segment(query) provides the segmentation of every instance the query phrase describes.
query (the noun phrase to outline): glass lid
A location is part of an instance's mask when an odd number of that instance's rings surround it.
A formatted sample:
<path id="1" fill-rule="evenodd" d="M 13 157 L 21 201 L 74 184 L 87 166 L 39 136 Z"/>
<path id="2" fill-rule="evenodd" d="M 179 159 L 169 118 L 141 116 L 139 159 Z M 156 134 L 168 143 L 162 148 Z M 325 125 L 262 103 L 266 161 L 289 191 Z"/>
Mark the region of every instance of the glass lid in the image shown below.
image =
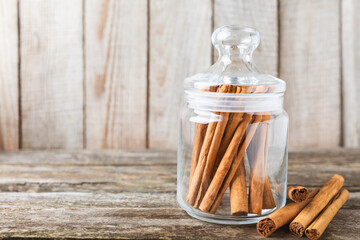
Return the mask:
<path id="1" fill-rule="evenodd" d="M 185 79 L 185 90 L 210 90 L 211 86 L 227 84 L 244 86 L 248 86 L 249 91 L 255 87 L 264 85 L 269 90 L 262 93 L 282 93 L 286 90 L 286 85 L 284 81 L 263 72 L 258 69 L 253 62 L 253 53 L 260 43 L 260 33 L 251 28 L 244 28 L 234 25 L 232 26 L 224 26 L 215 30 L 212 35 L 212 43 L 217 50 L 219 54 L 217 61 L 206 72 L 197 74 Z"/>

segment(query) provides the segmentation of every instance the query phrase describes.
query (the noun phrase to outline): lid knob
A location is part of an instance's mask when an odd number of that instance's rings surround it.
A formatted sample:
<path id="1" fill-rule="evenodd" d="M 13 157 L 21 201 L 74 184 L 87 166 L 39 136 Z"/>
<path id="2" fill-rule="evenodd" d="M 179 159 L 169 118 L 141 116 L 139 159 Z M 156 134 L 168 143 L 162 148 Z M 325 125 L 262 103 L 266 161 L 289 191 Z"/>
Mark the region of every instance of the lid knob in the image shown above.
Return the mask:
<path id="1" fill-rule="evenodd" d="M 212 37 L 212 42 L 215 48 L 218 49 L 219 53 L 223 54 L 227 52 L 231 54 L 234 49 L 239 49 L 241 54 L 247 54 L 251 55 L 255 48 L 259 45 L 260 41 L 260 36 L 259 32 L 254 29 L 250 28 L 243 28 L 239 26 L 235 25 L 229 26 L 224 26 L 217 29 L 213 32 Z"/>

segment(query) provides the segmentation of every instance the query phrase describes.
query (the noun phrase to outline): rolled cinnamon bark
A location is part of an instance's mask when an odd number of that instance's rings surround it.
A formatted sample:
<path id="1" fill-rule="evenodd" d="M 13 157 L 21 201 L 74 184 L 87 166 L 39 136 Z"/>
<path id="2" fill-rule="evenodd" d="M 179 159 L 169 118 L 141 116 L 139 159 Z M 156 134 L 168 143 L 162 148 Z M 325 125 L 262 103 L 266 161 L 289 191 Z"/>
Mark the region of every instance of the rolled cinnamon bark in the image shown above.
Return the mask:
<path id="1" fill-rule="evenodd" d="M 258 123 L 256 123 L 251 125 L 245 137 L 244 137 L 239 149 L 238 153 L 236 153 L 240 156 L 236 158 L 231 166 L 229 171 L 224 180 L 223 183 L 218 191 L 218 193 L 214 193 L 214 198 L 209 198 L 205 205 L 204 203 L 203 209 L 209 209 L 206 211 L 210 211 L 210 213 L 214 214 L 217 210 L 218 206 L 219 206 L 224 195 L 229 185 L 232 180 L 239 165 L 241 160 L 241 157 L 243 157 L 247 148 L 251 141 L 255 133 Z"/>
<path id="2" fill-rule="evenodd" d="M 276 207 L 276 205 L 271 188 L 269 177 L 267 177 L 264 185 L 263 198 L 263 202 L 262 209 L 271 209 L 275 207 Z"/>
<path id="3" fill-rule="evenodd" d="M 260 235 L 264 237 L 268 237 L 269 236 L 279 228 L 283 226 L 293 220 L 300 211 L 312 200 L 319 191 L 319 189 L 316 189 L 311 192 L 306 200 L 298 203 L 290 203 L 274 212 L 267 217 L 259 221 L 257 225 L 257 230 Z"/>
<path id="4" fill-rule="evenodd" d="M 275 203 L 272 194 L 270 186 L 266 186 L 265 201 L 267 202 L 263 205 L 264 197 L 264 191 L 266 180 L 267 180 L 266 165 L 268 154 L 268 136 L 270 124 L 271 116 L 269 113 L 258 113 L 255 117 L 255 121 L 259 121 L 260 123 L 258 127 L 258 134 L 257 134 L 249 147 L 248 156 L 250 166 L 249 189 L 249 213 L 261 215 L 263 207 L 266 208 L 270 208 L 274 207 Z M 255 93 L 263 93 L 268 91 L 269 87 L 265 85 L 257 87 Z"/>
<path id="5" fill-rule="evenodd" d="M 208 125 L 207 124 L 197 123 L 196 124 L 195 136 L 194 138 L 193 151 L 191 165 L 189 183 L 190 183 L 192 179 L 195 169 L 197 165 L 201 149 L 205 136 L 207 127 Z"/>
<path id="6" fill-rule="evenodd" d="M 299 214 L 291 223 L 289 227 L 291 232 L 298 236 L 303 236 L 304 232 L 306 228 L 315 218 L 327 205 L 332 198 L 336 195 L 343 185 L 344 179 L 342 176 L 335 174 L 322 188 L 319 192 L 314 198 Z"/>
<path id="7" fill-rule="evenodd" d="M 220 163 L 220 164 L 202 201 L 200 205 L 199 209 L 205 212 L 208 212 L 213 204 L 218 193 L 223 184 L 224 180 L 227 176 L 230 168 L 232 171 L 230 180 L 225 184 L 227 184 L 225 189 L 228 187 L 239 165 L 239 163 L 245 152 L 245 149 L 243 152 L 241 158 L 236 158 L 236 162 L 235 160 L 233 164 L 233 161 L 238 151 L 239 146 L 245 134 L 247 128 L 252 118 L 250 114 L 244 114 L 244 120 L 240 124 L 235 132 L 235 133 L 223 158 Z"/>
<path id="8" fill-rule="evenodd" d="M 300 202 L 306 200 L 306 199 L 308 196 L 309 192 L 307 188 L 302 186 L 289 186 L 287 189 L 287 198 L 293 201 L 294 202 Z"/>
<path id="9" fill-rule="evenodd" d="M 253 119 L 253 113 L 244 113 L 244 118 L 250 116 L 252 120 L 251 121 L 252 123 L 246 136 L 240 145 L 238 153 L 239 157 L 235 159 L 231 166 L 229 171 L 222 183 L 220 188 L 216 188 L 212 193 L 208 191 L 203 199 L 205 199 L 208 194 L 208 198 L 204 201 L 200 207 L 200 210 L 205 211 L 210 211 L 213 215 L 217 210 L 226 191 L 235 174 L 240 163 L 242 157 L 244 156 L 245 152 L 249 145 L 262 118 L 255 116 Z M 248 94 L 251 88 L 251 93 L 264 93 L 269 88 L 265 85 L 255 87 L 249 88 L 248 87 L 247 92 Z M 246 130 L 250 122 L 245 122 L 247 123 L 243 125 Z M 219 183 L 215 182 L 213 186 L 217 186 Z M 239 126 L 244 123 L 244 120 Z M 218 172 L 215 173 L 218 174 Z"/>
<path id="10" fill-rule="evenodd" d="M 263 199 L 264 187 L 266 180 L 266 167 L 265 154 L 265 149 L 267 130 L 267 123 L 261 122 L 258 127 L 258 133 L 253 140 L 252 144 L 254 151 L 254 155 L 248 154 L 249 161 L 251 166 L 250 172 L 249 183 L 249 213 L 253 213 L 256 214 L 261 215 L 262 210 L 263 206 Z"/>
<path id="11" fill-rule="evenodd" d="M 246 216 L 248 212 L 247 187 L 246 189 L 246 174 L 244 161 L 244 157 L 241 158 L 238 169 L 237 169 L 234 177 L 230 184 L 230 198 L 231 214 L 235 216 Z M 239 156 L 241 155 L 237 154 L 236 158 L 241 157 Z"/>
<path id="12" fill-rule="evenodd" d="M 201 181 L 194 207 L 198 207 L 211 181 L 211 178 L 213 174 L 213 170 L 218 153 L 221 142 L 223 138 L 224 133 L 228 120 L 230 112 L 219 112 L 220 117 L 220 121 L 218 121 L 215 130 L 208 154 L 206 160 L 206 162 Z M 237 91 L 237 86 L 229 85 L 222 85 L 228 88 L 223 92 L 229 93 L 233 93 Z M 219 90 L 222 92 L 222 89 Z"/>
<path id="13" fill-rule="evenodd" d="M 245 113 L 231 113 L 229 117 L 228 126 L 227 124 L 226 128 L 218 153 L 215 165 L 216 170 L 218 166 L 228 147 L 237 127 L 242 120 L 243 118 L 243 114 Z M 237 86 L 236 93 L 245 93 L 250 89 L 252 89 L 248 86 Z M 215 174 L 215 171 L 212 172 Z"/>
<path id="14" fill-rule="evenodd" d="M 204 139 L 203 144 L 201 148 L 199 159 L 189 186 L 189 190 L 187 198 L 187 202 L 193 206 L 195 202 L 197 197 L 204 171 L 206 165 L 207 157 L 209 153 L 216 129 L 216 127 L 218 123 L 218 121 L 211 121 L 208 125 Z M 219 87 L 217 91 L 221 93 L 226 93 L 230 91 L 230 85 L 221 85 L 223 86 Z"/>
<path id="15" fill-rule="evenodd" d="M 342 189 L 340 192 L 339 196 L 335 197 L 334 201 L 328 206 L 326 208 L 314 221 L 306 230 L 305 233 L 308 238 L 312 240 L 316 240 L 319 239 L 327 227 L 330 222 L 336 214 L 341 207 L 345 204 L 349 197 L 349 193 L 346 189 Z"/>
<path id="16" fill-rule="evenodd" d="M 264 186 L 263 199 L 263 204 L 262 208 L 265 209 L 271 209 L 275 207 L 276 207 L 276 205 L 271 188 L 270 181 L 269 177 L 267 175 L 266 179 L 267 179 Z M 269 147 L 269 129 L 267 129 L 267 133 L 265 145 L 265 163 L 267 163 Z M 262 116 L 262 121 L 270 121 L 271 119 L 271 115 L 269 114 Z M 268 126 L 269 127 L 270 123 Z"/>
<path id="17" fill-rule="evenodd" d="M 198 161 L 202 145 L 205 137 L 206 131 L 208 124 L 202 123 L 196 123 L 195 138 L 194 136 L 193 151 L 191 165 L 189 181 L 189 183 L 191 183 L 192 177 L 196 168 Z M 218 85 L 212 85 L 207 89 L 199 88 L 200 91 L 211 92 L 216 92 L 218 87 Z"/>

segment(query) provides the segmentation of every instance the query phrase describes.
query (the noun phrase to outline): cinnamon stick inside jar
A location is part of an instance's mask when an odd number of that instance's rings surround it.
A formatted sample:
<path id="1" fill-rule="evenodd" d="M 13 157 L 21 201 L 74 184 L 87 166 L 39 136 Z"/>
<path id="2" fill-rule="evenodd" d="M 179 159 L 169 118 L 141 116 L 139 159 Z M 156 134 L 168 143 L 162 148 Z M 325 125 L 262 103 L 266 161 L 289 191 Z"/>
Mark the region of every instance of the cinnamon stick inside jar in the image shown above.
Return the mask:
<path id="1" fill-rule="evenodd" d="M 234 177 L 230 184 L 230 199 L 231 211 L 231 215 L 238 216 L 247 216 L 248 212 L 247 190 L 246 185 L 246 173 L 245 168 L 244 157 L 242 157 L 238 169 L 237 169 Z M 240 157 L 237 153 L 236 158 Z"/>
<path id="2" fill-rule="evenodd" d="M 312 240 L 316 240 L 319 239 L 327 227 L 330 222 L 339 210 L 345 203 L 348 199 L 349 197 L 349 193 L 346 189 L 342 189 L 340 192 L 339 196 L 336 196 L 333 202 L 329 205 L 326 208 L 314 221 L 306 230 L 305 233 L 308 238 Z"/>
<path id="3" fill-rule="evenodd" d="M 201 149 L 204 139 L 206 131 L 208 124 L 196 123 L 196 127 L 194 141 L 192 158 L 191 165 L 189 182 L 191 182 L 195 169 L 197 165 Z"/>
<path id="4" fill-rule="evenodd" d="M 208 154 L 212 156 L 215 154 L 211 154 L 210 151 L 216 151 L 217 153 L 218 148 L 216 148 L 219 140 L 220 142 L 219 136 L 215 139 L 216 143 L 212 144 L 217 127 L 218 121 L 214 121 L 210 120 L 211 121 L 208 125 L 204 139 L 203 144 L 201 148 L 199 159 L 193 175 L 191 181 L 189 185 L 189 190 L 187 198 L 187 202 L 192 205 L 194 205 L 198 195 L 199 189 L 201 193 L 204 190 L 200 189 L 201 184 L 203 187 L 205 184 L 202 185 L 202 181 L 205 168 L 207 166 L 207 172 L 211 164 L 207 163 Z M 228 93 L 231 89 L 231 85 L 225 85 L 225 84 L 218 88 L 217 92 L 222 93 Z M 223 122 L 216 133 L 220 135 L 221 130 L 224 124 Z M 227 121 L 228 113 L 224 113 L 223 117 L 227 117 L 223 121 Z M 205 179 L 207 183 L 207 181 L 209 180 Z M 217 116 L 220 114 L 216 114 Z"/>
<path id="5" fill-rule="evenodd" d="M 269 236 L 279 228 L 291 222 L 296 216 L 316 195 L 319 191 L 319 189 L 316 189 L 311 192 L 306 200 L 298 203 L 290 203 L 285 206 L 282 208 L 274 212 L 267 217 L 259 221 L 257 225 L 257 230 L 260 235 L 264 237 L 268 237 Z"/>
<path id="6" fill-rule="evenodd" d="M 253 119 L 251 113 L 244 114 L 244 119 L 237 128 L 240 129 L 246 130 L 251 121 L 252 123 L 248 132 L 241 142 L 239 150 L 237 156 L 234 160 L 232 164 L 226 163 L 222 160 L 211 184 L 199 208 L 205 212 L 215 213 L 217 209 L 220 204 L 222 199 L 238 168 L 241 162 L 242 157 L 244 156 L 245 152 L 249 145 L 261 120 L 258 116 Z M 266 86 L 259 86 L 255 88 L 254 93 L 259 92 L 264 92 L 264 89 L 266 89 Z M 237 203 L 237 205 L 241 205 L 241 203 Z M 219 175 L 218 179 L 215 178 Z"/>
<path id="7" fill-rule="evenodd" d="M 266 166 L 268 155 L 268 151 L 269 131 L 271 116 L 269 113 L 264 113 L 255 115 L 255 121 L 261 121 L 258 128 L 258 132 L 256 136 L 249 147 L 248 157 L 250 165 L 249 202 L 249 213 L 261 215 L 262 209 L 268 209 L 273 208 L 276 206 L 271 189 L 270 182 L 266 172 Z M 269 89 L 265 87 L 263 91 L 265 92 Z"/>
<path id="8" fill-rule="evenodd" d="M 230 197 L 231 215 L 236 216 L 247 216 L 248 212 L 247 188 L 246 185 L 246 172 L 245 167 L 244 156 L 240 156 L 239 151 L 235 158 L 242 158 L 240 161 L 239 166 L 235 173 L 234 177 L 231 182 L 230 185 Z M 251 92 L 251 89 L 248 85 L 247 87 L 243 86 L 242 89 L 241 93 L 246 93 L 250 90 Z M 231 133 L 230 131 L 226 133 Z"/>
<path id="9" fill-rule="evenodd" d="M 287 198 L 293 201 L 294 202 L 300 202 L 306 200 L 306 199 L 308 196 L 309 192 L 307 188 L 302 186 L 289 186 L 287 189 Z"/>
<path id="10" fill-rule="evenodd" d="M 194 140 L 193 147 L 193 152 L 192 156 L 190 173 L 189 182 L 190 183 L 191 181 L 197 165 L 200 153 L 202 147 L 206 132 L 208 124 L 202 123 L 196 123 L 196 127 Z M 201 91 L 217 92 L 218 85 L 213 85 L 208 88 L 210 89 L 198 89 Z"/>
<path id="11" fill-rule="evenodd" d="M 205 166 L 200 185 L 195 204 L 193 206 L 198 207 L 210 183 L 216 159 L 219 149 L 220 145 L 228 120 L 230 112 L 222 112 L 217 114 L 221 115 L 220 116 L 220 121 L 218 121 L 215 130 L 213 137 L 207 157 Z M 220 88 L 226 87 L 224 91 L 221 88 L 219 92 L 232 93 L 236 92 L 236 86 L 228 85 L 224 85 Z"/>
<path id="12" fill-rule="evenodd" d="M 303 236 L 305 230 L 309 225 L 315 218 L 326 206 L 332 198 L 336 195 L 343 185 L 344 179 L 342 176 L 335 174 L 322 188 L 319 192 L 314 198 L 299 214 L 291 223 L 289 227 L 291 232 L 298 236 Z"/>
<path id="13" fill-rule="evenodd" d="M 270 183 L 270 180 L 268 176 L 264 185 L 263 196 L 263 204 L 262 208 L 265 209 L 271 209 L 277 206 L 276 205 L 273 195 Z"/>
<path id="14" fill-rule="evenodd" d="M 224 135 L 223 139 L 222 139 L 218 154 L 216 161 L 215 167 L 217 168 L 228 147 L 237 127 L 242 120 L 243 118 L 244 113 L 231 113 L 229 117 L 228 125 L 227 126 Z M 236 93 L 246 93 L 250 87 L 248 86 L 237 86 L 236 91 Z"/>
<path id="15" fill-rule="evenodd" d="M 248 125 L 251 120 L 251 115 L 245 114 L 244 119 L 240 124 L 237 129 L 234 135 L 224 156 L 221 161 L 219 166 L 203 199 L 199 207 L 199 209 L 205 212 L 208 212 L 218 194 L 219 191 L 223 184 L 223 181 L 226 185 L 225 190 L 229 185 L 235 173 L 240 162 L 241 158 L 234 158 L 237 152 L 240 144 L 241 143 Z M 231 177 L 228 181 L 224 182 L 224 181 L 228 174 L 230 168 L 232 172 L 230 173 Z M 241 157 L 244 155 L 245 151 L 244 149 L 243 153 L 240 153 Z"/>

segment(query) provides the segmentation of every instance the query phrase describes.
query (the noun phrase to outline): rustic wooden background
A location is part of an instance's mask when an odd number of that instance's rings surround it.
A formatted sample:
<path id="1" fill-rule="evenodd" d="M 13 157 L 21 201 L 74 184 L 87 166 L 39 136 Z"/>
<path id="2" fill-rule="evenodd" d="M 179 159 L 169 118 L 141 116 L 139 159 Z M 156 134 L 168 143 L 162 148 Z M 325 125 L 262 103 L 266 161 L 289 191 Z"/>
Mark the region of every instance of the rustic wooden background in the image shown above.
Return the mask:
<path id="1" fill-rule="evenodd" d="M 176 149 L 177 119 L 182 91 L 182 81 L 185 77 L 206 69 L 216 57 L 209 40 L 213 29 L 223 25 L 236 24 L 253 27 L 261 31 L 262 41 L 256 55 L 256 60 L 262 69 L 287 81 L 286 108 L 290 116 L 290 145 L 294 147 L 358 147 L 360 143 L 360 96 L 360 1 L 354 0 L 250 0 L 125 0 L 111 1 L 89 0 L 0 0 L 0 148 L 8 150 L 15 149 L 73 148 L 108 149 Z"/>

